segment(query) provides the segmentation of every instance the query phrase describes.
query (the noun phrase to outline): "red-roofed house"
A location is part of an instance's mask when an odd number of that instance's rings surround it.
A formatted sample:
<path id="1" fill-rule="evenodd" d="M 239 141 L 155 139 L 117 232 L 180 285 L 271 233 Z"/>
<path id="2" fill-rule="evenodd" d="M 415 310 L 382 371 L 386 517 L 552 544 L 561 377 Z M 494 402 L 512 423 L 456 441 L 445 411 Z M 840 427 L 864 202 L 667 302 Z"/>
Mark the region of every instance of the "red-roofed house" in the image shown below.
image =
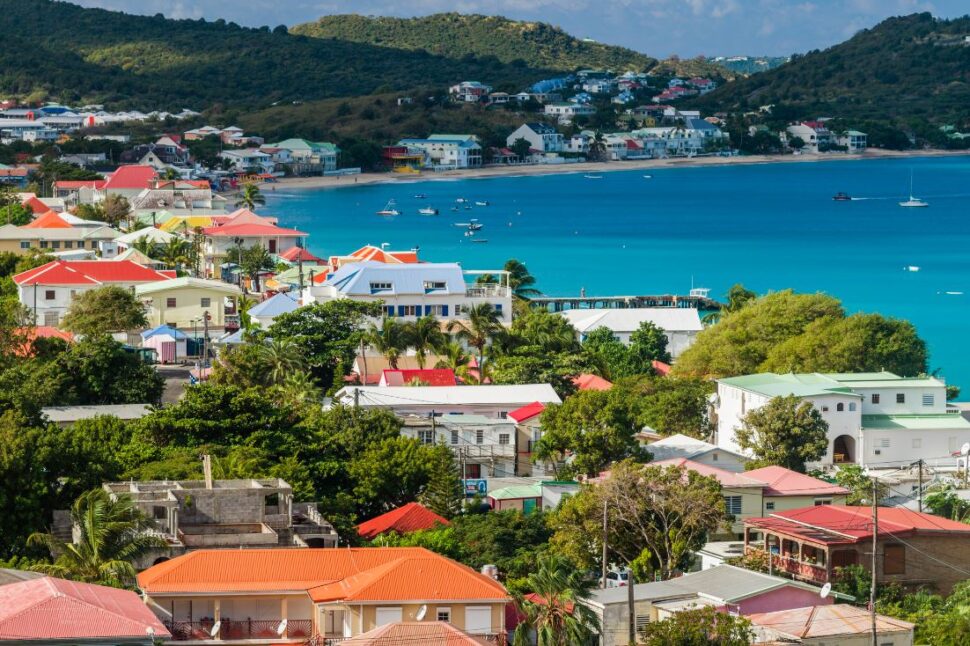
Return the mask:
<path id="1" fill-rule="evenodd" d="M 416 531 L 431 529 L 438 525 L 449 525 L 450 523 L 444 518 L 417 502 L 411 502 L 360 524 L 357 528 L 359 534 L 362 538 L 371 539 L 388 532 L 404 534 Z"/>
<path id="2" fill-rule="evenodd" d="M 579 391 L 587 390 L 604 391 L 611 389 L 613 384 L 607 380 L 597 375 L 591 374 L 581 374 L 571 379 Z"/>
<path id="3" fill-rule="evenodd" d="M 416 248 L 409 251 L 391 251 L 370 245 L 366 245 L 346 256 L 331 256 L 328 262 L 333 269 L 337 269 L 348 263 L 369 261 L 390 264 L 410 264 L 419 262 L 418 257 L 418 252 Z"/>
<path id="4" fill-rule="evenodd" d="M 545 409 L 545 405 L 540 402 L 534 402 L 508 413 L 507 417 L 518 424 L 522 424 L 539 416 Z"/>
<path id="5" fill-rule="evenodd" d="M 217 275 L 219 267 L 224 262 L 230 250 L 240 248 L 246 249 L 256 246 L 264 247 L 270 254 L 283 254 L 295 248 L 302 248 L 308 234 L 302 231 L 278 226 L 275 219 L 259 216 L 247 210 L 241 209 L 231 215 L 225 223 L 204 228 L 205 242 L 205 258 L 206 270 L 209 276 Z"/>
<path id="6" fill-rule="evenodd" d="M 135 593 L 130 591 L 48 577 L 42 577 L 0 586 L 0 643 L 35 644 L 39 646 L 73 644 L 145 644 L 154 639 L 166 640 L 171 638 L 171 634 Z"/>
<path id="7" fill-rule="evenodd" d="M 34 195 L 32 195 L 21 203 L 24 206 L 31 209 L 35 216 L 43 214 L 51 210 L 51 208 Z"/>
<path id="8" fill-rule="evenodd" d="M 541 415 L 546 408 L 545 404 L 537 401 L 521 407 L 508 413 L 507 418 L 516 424 L 517 453 L 516 460 L 516 475 L 522 476 L 546 477 L 555 475 L 554 465 L 550 463 L 532 463 L 532 447 L 542 438 Z"/>
<path id="9" fill-rule="evenodd" d="M 803 580 L 821 583 L 832 581 L 836 567 L 859 564 L 869 571 L 874 523 L 871 508 L 840 505 L 820 505 L 780 512 L 745 521 L 745 552 L 770 552 L 774 567 Z M 930 586 L 947 595 L 955 584 L 967 578 L 960 572 L 970 570 L 970 525 L 898 507 L 880 507 L 878 511 L 877 548 L 877 578 L 882 583 L 896 582 L 906 586 Z"/>
<path id="10" fill-rule="evenodd" d="M 815 505 L 834 504 L 845 504 L 849 489 L 778 466 L 769 466 L 745 472 L 746 476 L 765 482 L 766 486 L 763 491 L 764 509 L 760 515 Z"/>
<path id="11" fill-rule="evenodd" d="M 254 549 L 238 550 L 198 550 L 151 567 L 138 575 L 138 583 L 154 608 L 164 608 L 166 624 L 177 640 L 209 640 L 214 633 L 224 642 L 244 640 L 254 644 L 302 643 L 313 637 L 338 639 L 352 637 L 391 623 L 444 620 L 469 634 L 497 639 L 503 632 L 504 608 L 510 596 L 500 583 L 463 565 L 422 548 L 371 548 L 326 548 L 303 550 Z"/>
<path id="12" fill-rule="evenodd" d="M 307 250 L 300 247 L 293 247 L 278 256 L 283 260 L 294 265 L 300 262 L 306 265 L 315 265 L 323 263 L 324 261 Z"/>
<path id="13" fill-rule="evenodd" d="M 20 302 L 33 313 L 35 323 L 51 327 L 56 327 L 76 296 L 85 291 L 107 285 L 116 285 L 131 289 L 138 285 L 175 278 L 175 272 L 154 270 L 128 260 L 118 261 L 74 261 L 56 260 L 16 275 L 12 278 L 17 286 Z"/>
<path id="14" fill-rule="evenodd" d="M 72 225 L 65 220 L 58 214 L 49 209 L 45 212 L 38 216 L 32 221 L 21 228 L 28 229 L 43 229 L 66 228 L 71 228 Z"/>
<path id="15" fill-rule="evenodd" d="M 40 338 L 50 338 L 59 339 L 69 343 L 73 342 L 74 337 L 71 332 L 60 330 L 54 327 L 40 326 L 35 327 L 23 328 L 18 329 L 18 333 L 23 334 L 24 344 L 15 352 L 19 356 L 25 356 L 32 355 L 34 351 L 33 345 L 36 340 Z"/>
<path id="16" fill-rule="evenodd" d="M 385 369 L 378 383 L 379 386 L 406 386 L 416 382 L 429 386 L 454 386 L 458 384 L 454 371 L 450 369 L 427 369 L 405 370 Z"/>

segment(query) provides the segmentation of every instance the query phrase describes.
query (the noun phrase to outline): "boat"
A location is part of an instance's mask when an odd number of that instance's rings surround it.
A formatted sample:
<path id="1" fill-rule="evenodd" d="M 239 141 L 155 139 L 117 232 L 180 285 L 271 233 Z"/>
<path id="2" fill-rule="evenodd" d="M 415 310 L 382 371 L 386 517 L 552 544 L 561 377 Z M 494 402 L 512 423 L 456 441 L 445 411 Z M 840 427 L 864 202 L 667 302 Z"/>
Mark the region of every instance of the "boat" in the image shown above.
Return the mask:
<path id="1" fill-rule="evenodd" d="M 468 229 L 472 231 L 476 231 L 482 229 L 484 225 L 480 224 L 477 219 L 472 219 L 468 224 Z"/>
<path id="2" fill-rule="evenodd" d="M 647 179 L 652 179 L 652 175 L 648 174 L 646 174 L 642 176 L 644 177 L 642 178 Z"/>
<path id="3" fill-rule="evenodd" d="M 838 192 L 831 198 L 835 201 L 851 201 L 852 199 L 850 195 L 844 192 Z"/>
<path id="4" fill-rule="evenodd" d="M 418 213 L 422 215 L 438 215 L 440 211 L 436 208 L 428 206 L 428 207 L 419 208 Z"/>
<path id="5" fill-rule="evenodd" d="M 586 174 L 585 173 L 584 178 L 589 179 L 602 179 L 603 175 Z"/>
<path id="6" fill-rule="evenodd" d="M 929 207 L 928 203 L 919 198 L 914 197 L 913 192 L 913 175 L 911 171 L 909 200 L 899 202 L 899 206 L 907 208 L 920 208 Z"/>
<path id="7" fill-rule="evenodd" d="M 475 204 L 477 206 L 483 206 L 481 207 L 489 206 L 489 202 L 487 201 L 476 201 Z"/>
<path id="8" fill-rule="evenodd" d="M 482 239 L 478 238 L 480 239 L 474 239 L 470 241 L 473 243 L 480 243 L 478 244 L 484 243 L 488 243 L 488 240 L 486 239 Z"/>
<path id="9" fill-rule="evenodd" d="M 392 199 L 387 202 L 384 208 L 376 212 L 376 214 L 384 216 L 396 216 L 402 213 L 396 208 L 396 202 Z"/>
<path id="10" fill-rule="evenodd" d="M 475 235 L 475 231 L 473 230 L 469 230 L 464 232 L 464 236 L 467 237 L 471 237 Z"/>
<path id="11" fill-rule="evenodd" d="M 414 199 L 427 199 L 427 195 L 422 193 L 421 193 L 413 195 Z"/>
<path id="12" fill-rule="evenodd" d="M 917 266 L 906 266 L 902 269 L 904 269 L 904 271 L 913 272 L 919 272 L 921 267 Z"/>
<path id="13" fill-rule="evenodd" d="M 472 224 L 468 222 L 457 222 L 453 224 L 455 225 L 453 226 L 467 228 Z"/>
<path id="14" fill-rule="evenodd" d="M 459 204 L 464 203 L 468 201 L 464 198 L 458 198 L 454 201 Z"/>

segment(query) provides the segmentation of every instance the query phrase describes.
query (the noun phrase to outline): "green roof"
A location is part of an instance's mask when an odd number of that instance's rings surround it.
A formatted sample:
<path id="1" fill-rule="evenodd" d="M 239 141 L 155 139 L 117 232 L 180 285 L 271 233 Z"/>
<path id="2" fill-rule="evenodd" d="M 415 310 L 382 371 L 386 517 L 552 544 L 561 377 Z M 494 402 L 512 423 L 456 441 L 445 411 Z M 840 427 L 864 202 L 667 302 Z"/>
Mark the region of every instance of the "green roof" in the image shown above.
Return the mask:
<path id="1" fill-rule="evenodd" d="M 970 430 L 970 423 L 961 414 L 946 414 L 920 415 L 862 415 L 862 429 L 874 429 L 925 430 L 951 429 L 960 430 Z"/>
<path id="2" fill-rule="evenodd" d="M 488 493 L 488 497 L 498 500 L 533 498 L 541 498 L 542 494 L 540 485 L 516 485 L 495 490 Z"/>
<path id="3" fill-rule="evenodd" d="M 769 397 L 793 395 L 799 397 L 821 396 L 839 394 L 860 397 L 834 379 L 818 373 L 793 374 L 760 373 L 758 374 L 719 379 L 719 382 Z"/>
<path id="4" fill-rule="evenodd" d="M 281 148 L 289 150 L 309 150 L 313 151 L 320 150 L 324 150 L 336 152 L 338 149 L 335 144 L 327 142 L 311 142 L 305 139 L 299 138 L 291 138 L 271 145 L 271 147 L 277 148 Z"/>
<path id="5" fill-rule="evenodd" d="M 842 382 L 868 381 L 885 380 L 896 380 L 901 378 L 892 372 L 882 371 L 880 372 L 839 373 L 824 373 L 824 376 Z"/>

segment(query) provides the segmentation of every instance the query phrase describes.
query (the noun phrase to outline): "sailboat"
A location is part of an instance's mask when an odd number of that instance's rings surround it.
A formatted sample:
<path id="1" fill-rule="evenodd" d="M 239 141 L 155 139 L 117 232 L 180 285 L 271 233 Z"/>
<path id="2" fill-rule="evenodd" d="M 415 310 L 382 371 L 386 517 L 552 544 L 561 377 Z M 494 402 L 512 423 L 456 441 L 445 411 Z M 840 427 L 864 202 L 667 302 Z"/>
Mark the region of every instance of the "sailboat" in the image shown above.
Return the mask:
<path id="1" fill-rule="evenodd" d="M 911 175 L 909 199 L 905 201 L 899 202 L 899 206 L 907 208 L 920 208 L 927 207 L 930 205 L 921 199 L 914 197 L 913 192 L 913 174 L 911 170 Z"/>
<path id="2" fill-rule="evenodd" d="M 376 214 L 384 216 L 395 216 L 400 215 L 400 211 L 396 208 L 396 204 L 395 200 L 391 199 L 387 203 L 384 208 L 376 212 Z"/>

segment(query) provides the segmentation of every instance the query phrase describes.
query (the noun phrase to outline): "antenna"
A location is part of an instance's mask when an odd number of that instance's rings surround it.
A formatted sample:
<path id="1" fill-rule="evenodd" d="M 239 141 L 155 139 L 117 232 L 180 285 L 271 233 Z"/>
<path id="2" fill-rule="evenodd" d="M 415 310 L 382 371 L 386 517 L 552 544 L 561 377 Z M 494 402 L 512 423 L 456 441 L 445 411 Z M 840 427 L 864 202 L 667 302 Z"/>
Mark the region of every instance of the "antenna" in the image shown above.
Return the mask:
<path id="1" fill-rule="evenodd" d="M 426 615 L 427 611 L 427 605 L 422 605 L 418 610 L 415 617 L 417 621 L 422 621 Z"/>
<path id="2" fill-rule="evenodd" d="M 826 583 L 821 589 L 819 594 L 822 599 L 827 598 L 831 592 L 832 588 L 831 583 Z"/>

